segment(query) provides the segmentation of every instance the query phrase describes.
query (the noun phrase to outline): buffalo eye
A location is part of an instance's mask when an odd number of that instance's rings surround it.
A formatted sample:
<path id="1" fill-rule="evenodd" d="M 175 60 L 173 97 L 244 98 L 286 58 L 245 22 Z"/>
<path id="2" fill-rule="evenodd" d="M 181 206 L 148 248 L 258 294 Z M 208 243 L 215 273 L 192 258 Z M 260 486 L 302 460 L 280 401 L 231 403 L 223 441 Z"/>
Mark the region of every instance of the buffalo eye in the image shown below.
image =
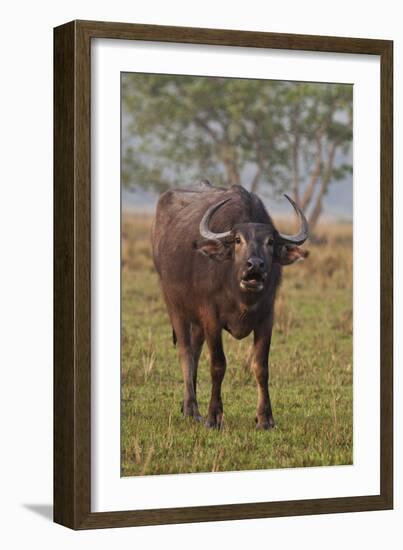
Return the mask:
<path id="1" fill-rule="evenodd" d="M 267 243 L 266 241 L 267 246 L 272 246 L 274 242 L 274 240 L 271 236 L 269 239 L 268 237 Z"/>
<path id="2" fill-rule="evenodd" d="M 241 242 L 241 238 L 238 236 L 235 237 L 235 242 L 236 244 L 240 244 Z"/>

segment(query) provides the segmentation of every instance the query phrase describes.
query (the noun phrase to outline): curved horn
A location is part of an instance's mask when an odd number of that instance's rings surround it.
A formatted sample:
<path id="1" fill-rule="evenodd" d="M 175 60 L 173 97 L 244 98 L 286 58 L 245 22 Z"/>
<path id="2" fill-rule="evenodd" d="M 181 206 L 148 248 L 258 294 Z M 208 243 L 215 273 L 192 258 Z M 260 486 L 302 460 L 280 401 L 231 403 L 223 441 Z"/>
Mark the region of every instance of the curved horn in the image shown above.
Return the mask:
<path id="1" fill-rule="evenodd" d="M 218 203 L 209 207 L 203 216 L 200 223 L 199 228 L 200 234 L 206 239 L 219 239 L 227 237 L 231 234 L 231 231 L 232 230 L 220 233 L 215 233 L 209 230 L 209 223 L 213 214 L 223 205 L 232 199 L 226 199 Z"/>
<path id="2" fill-rule="evenodd" d="M 288 195 L 284 194 L 285 198 L 290 202 L 294 209 L 299 219 L 300 223 L 300 229 L 298 234 L 292 235 L 287 235 L 279 233 L 278 236 L 279 240 L 288 243 L 299 245 L 303 244 L 309 236 L 309 228 L 308 223 L 302 211 L 292 199 Z"/>

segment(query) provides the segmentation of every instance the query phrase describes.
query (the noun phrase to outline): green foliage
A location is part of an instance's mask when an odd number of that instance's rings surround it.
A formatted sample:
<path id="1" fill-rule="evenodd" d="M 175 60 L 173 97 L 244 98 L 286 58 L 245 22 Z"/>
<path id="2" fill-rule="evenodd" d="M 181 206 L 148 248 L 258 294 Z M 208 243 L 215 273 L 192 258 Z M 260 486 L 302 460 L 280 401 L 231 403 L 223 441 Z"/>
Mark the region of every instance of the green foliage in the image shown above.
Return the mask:
<path id="1" fill-rule="evenodd" d="M 203 177 L 211 178 L 214 183 L 226 185 L 241 183 L 254 191 L 263 183 L 265 189 L 283 189 L 292 186 L 296 197 L 308 184 L 310 174 L 319 156 L 324 179 L 339 179 L 351 167 L 348 158 L 352 135 L 352 86 L 346 85 L 186 76 L 157 75 L 125 73 L 122 78 L 123 122 L 123 180 L 125 185 L 161 191 L 172 186 L 187 185 L 194 180 Z M 326 165 L 327 154 L 332 151 L 332 146 L 348 159 L 343 163 L 344 168 Z"/>

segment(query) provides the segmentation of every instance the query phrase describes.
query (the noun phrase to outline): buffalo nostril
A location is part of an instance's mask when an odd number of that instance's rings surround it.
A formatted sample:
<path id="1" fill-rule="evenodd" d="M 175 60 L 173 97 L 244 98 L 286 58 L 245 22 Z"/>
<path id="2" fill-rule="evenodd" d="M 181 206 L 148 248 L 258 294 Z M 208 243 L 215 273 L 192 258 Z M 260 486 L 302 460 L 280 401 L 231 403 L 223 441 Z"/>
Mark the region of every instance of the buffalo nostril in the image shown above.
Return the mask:
<path id="1" fill-rule="evenodd" d="M 261 260 L 261 259 L 253 257 L 252 257 L 247 260 L 247 266 L 248 270 L 255 269 L 263 269 L 264 267 L 264 261 Z"/>

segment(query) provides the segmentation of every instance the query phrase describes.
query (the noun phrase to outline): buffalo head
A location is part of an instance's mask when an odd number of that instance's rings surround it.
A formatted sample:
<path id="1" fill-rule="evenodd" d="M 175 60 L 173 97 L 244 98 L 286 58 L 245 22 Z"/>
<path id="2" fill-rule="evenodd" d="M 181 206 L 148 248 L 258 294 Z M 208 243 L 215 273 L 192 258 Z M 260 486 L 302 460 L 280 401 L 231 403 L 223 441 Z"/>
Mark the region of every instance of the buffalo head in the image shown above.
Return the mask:
<path id="1" fill-rule="evenodd" d="M 228 231 L 217 233 L 212 232 L 209 228 L 210 220 L 215 212 L 231 199 L 227 199 L 209 207 L 202 217 L 199 228 L 201 236 L 205 239 L 198 246 L 199 250 L 211 258 L 217 261 L 231 260 L 234 264 L 233 272 L 236 284 L 243 293 L 260 293 L 265 287 L 265 283 L 269 279 L 273 263 L 277 262 L 284 266 L 304 258 L 308 253 L 298 247 L 308 238 L 308 223 L 303 213 L 293 200 L 285 194 L 285 196 L 293 207 L 300 221 L 300 228 L 298 233 L 294 235 L 281 234 L 273 225 L 258 223 L 242 223 L 236 224 Z"/>

